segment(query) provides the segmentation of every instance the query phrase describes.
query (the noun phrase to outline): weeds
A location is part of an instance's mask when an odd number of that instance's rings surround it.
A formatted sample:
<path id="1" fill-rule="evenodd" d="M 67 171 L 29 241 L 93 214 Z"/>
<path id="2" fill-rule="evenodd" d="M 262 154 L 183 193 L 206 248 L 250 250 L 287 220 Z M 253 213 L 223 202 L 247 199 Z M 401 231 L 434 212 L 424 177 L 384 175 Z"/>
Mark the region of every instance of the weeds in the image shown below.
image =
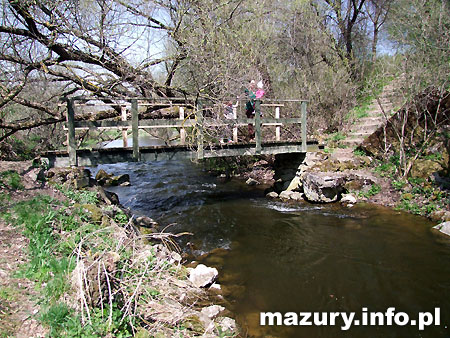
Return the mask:
<path id="1" fill-rule="evenodd" d="M 174 253 L 161 244 L 151 246 L 143 242 L 141 237 L 137 235 L 127 215 L 117 207 L 112 214 L 110 205 L 105 212 L 97 205 L 102 222 L 93 221 L 94 216 L 79 203 L 98 202 L 96 192 L 61 190 L 73 200 L 63 202 L 44 196 L 39 196 L 27 201 L 17 203 L 1 215 L 5 220 L 20 229 L 29 240 L 29 262 L 20 268 L 19 274 L 34 281 L 40 294 L 41 313 L 38 319 L 49 328 L 49 337 L 130 337 L 139 332 L 146 337 L 158 332 L 165 336 L 172 336 L 175 332 L 182 337 L 192 337 L 204 333 L 207 326 L 194 329 L 184 325 L 193 316 L 199 318 L 199 311 L 191 304 L 186 303 L 181 299 L 198 299 L 204 296 L 203 291 L 193 287 L 185 282 L 188 273 L 180 263 L 181 256 Z M 145 235 L 145 239 L 157 240 L 173 248 L 178 247 L 173 238 L 179 236 L 166 233 Z M 233 336 L 215 325 L 214 334 L 225 337 Z M 0 299 L 10 296 L 7 290 L 0 289 Z M 8 336 L 10 332 L 2 331 L 0 335 Z"/>
<path id="2" fill-rule="evenodd" d="M 381 192 L 381 186 L 376 184 L 373 184 L 367 192 L 360 191 L 358 194 L 360 198 L 361 197 L 369 198 L 376 195 Z"/>
<path id="3" fill-rule="evenodd" d="M 407 183 L 405 181 L 401 180 L 393 180 L 391 183 L 394 188 L 399 191 L 400 191 L 404 188 Z"/>
<path id="4" fill-rule="evenodd" d="M 356 148 L 353 150 L 353 154 L 356 156 L 365 156 L 366 154 L 363 150 Z"/>
<path id="5" fill-rule="evenodd" d="M 9 170 L 0 173 L 0 188 L 4 188 L 10 190 L 23 190 L 24 188 L 20 175 L 15 171 L 13 170 Z"/>
<path id="6" fill-rule="evenodd" d="M 96 191 L 82 190 L 73 190 L 64 186 L 65 185 L 56 184 L 55 187 L 59 190 L 69 199 L 81 204 L 96 204 L 99 202 Z"/>
<path id="7" fill-rule="evenodd" d="M 345 135 L 340 132 L 336 132 L 336 133 L 331 134 L 329 138 L 326 140 L 334 142 L 338 142 L 345 139 L 346 137 Z"/>

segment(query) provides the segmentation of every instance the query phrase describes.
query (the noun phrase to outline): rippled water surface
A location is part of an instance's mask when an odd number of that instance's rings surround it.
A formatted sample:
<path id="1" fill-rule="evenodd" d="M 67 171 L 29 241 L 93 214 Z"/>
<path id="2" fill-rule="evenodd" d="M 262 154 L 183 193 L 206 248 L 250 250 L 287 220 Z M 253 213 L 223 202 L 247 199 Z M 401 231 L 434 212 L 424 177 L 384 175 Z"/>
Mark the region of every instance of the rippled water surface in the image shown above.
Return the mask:
<path id="1" fill-rule="evenodd" d="M 109 172 L 130 174 L 132 186 L 110 188 L 119 195 L 121 202 L 135 212 L 152 217 L 163 225 L 174 224 L 168 229 L 173 232 L 188 231 L 194 233 L 193 238 L 186 238 L 193 244 L 198 254 L 222 248 L 204 259 L 205 263 L 218 268 L 220 281 L 230 309 L 234 312 L 241 326 L 249 336 L 266 337 L 450 337 L 450 240 L 431 230 L 432 224 L 425 219 L 379 207 L 362 205 L 349 209 L 336 205 L 288 204 L 264 199 L 263 190 L 248 187 L 240 182 L 220 182 L 189 162 L 156 162 L 101 166 Z M 441 307 L 441 326 L 418 331 L 417 327 L 356 327 L 344 332 L 340 330 L 341 321 L 334 327 L 259 327 L 259 312 L 264 311 L 294 312 L 315 311 L 354 311 L 359 315 L 365 306 L 371 311 L 384 311 L 391 306 L 414 317 L 421 311 L 434 311 L 435 307 Z"/>

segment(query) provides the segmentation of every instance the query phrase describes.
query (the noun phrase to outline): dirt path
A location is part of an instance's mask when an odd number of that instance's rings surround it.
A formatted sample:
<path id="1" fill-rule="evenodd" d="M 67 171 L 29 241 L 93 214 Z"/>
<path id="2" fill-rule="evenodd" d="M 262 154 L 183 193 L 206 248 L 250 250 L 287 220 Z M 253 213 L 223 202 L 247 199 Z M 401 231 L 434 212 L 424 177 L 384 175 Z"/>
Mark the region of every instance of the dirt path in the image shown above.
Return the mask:
<path id="1" fill-rule="evenodd" d="M 28 241 L 17 228 L 5 223 L 0 217 L 0 338 L 9 337 L 24 338 L 35 337 L 45 337 L 47 332 L 38 322 L 36 318 L 39 314 L 39 306 L 36 304 L 38 300 L 38 294 L 34 287 L 34 282 L 27 279 L 18 277 L 17 274 L 21 266 L 26 263 L 28 259 L 27 255 Z M 58 193 L 46 186 L 43 186 L 36 181 L 36 177 L 39 170 L 31 167 L 31 162 L 10 162 L 0 161 L 0 172 L 8 170 L 16 170 L 22 177 L 22 182 L 25 189 L 14 191 L 0 191 L 1 196 L 10 195 L 9 205 L 31 198 L 39 194 L 45 194 L 57 197 Z M 2 215 L 6 210 L 0 209 Z"/>
<path id="2" fill-rule="evenodd" d="M 46 330 L 40 326 L 35 317 L 39 312 L 39 307 L 36 303 L 37 297 L 37 293 L 34 289 L 34 283 L 26 279 L 14 277 L 20 266 L 24 264 L 27 260 L 26 250 L 28 245 L 27 239 L 23 236 L 14 228 L 0 221 L 0 337 L 15 337 L 19 338 L 32 337 L 45 337 Z"/>

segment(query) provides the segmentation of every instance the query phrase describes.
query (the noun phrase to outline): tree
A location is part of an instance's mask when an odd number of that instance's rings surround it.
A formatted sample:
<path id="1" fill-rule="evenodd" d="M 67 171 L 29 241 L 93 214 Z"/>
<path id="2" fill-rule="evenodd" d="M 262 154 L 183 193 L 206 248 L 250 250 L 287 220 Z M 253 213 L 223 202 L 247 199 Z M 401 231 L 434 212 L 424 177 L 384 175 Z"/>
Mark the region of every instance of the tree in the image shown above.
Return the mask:
<path id="1" fill-rule="evenodd" d="M 375 62 L 377 55 L 377 49 L 381 27 L 383 26 L 387 19 L 390 11 L 393 0 L 370 0 L 365 3 L 366 13 L 372 24 L 372 35 L 373 33 L 371 50 L 372 54 L 372 61 Z"/>
<path id="2" fill-rule="evenodd" d="M 345 52 L 345 57 L 351 61 L 354 57 L 353 51 L 354 49 L 354 38 L 355 28 L 361 21 L 364 15 L 363 7 L 367 0 L 324 0 L 327 6 L 326 7 L 327 11 L 326 18 L 333 23 L 337 27 L 339 44 Z"/>

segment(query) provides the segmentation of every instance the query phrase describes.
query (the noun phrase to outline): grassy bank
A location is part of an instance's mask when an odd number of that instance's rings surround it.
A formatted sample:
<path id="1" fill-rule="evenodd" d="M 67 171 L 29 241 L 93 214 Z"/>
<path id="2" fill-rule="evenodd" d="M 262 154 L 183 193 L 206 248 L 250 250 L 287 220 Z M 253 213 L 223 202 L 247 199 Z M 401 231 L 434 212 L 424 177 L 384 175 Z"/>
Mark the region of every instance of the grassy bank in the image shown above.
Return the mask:
<path id="1" fill-rule="evenodd" d="M 36 193 L 30 197 L 17 172 L 10 171 L 0 173 L 2 222 L 14 226 L 18 236 L 25 236 L 27 243 L 27 262 L 19 266 L 14 277 L 32 281 L 37 292 L 40 309 L 34 316 L 46 329 L 49 337 L 193 337 L 205 334 L 214 337 L 228 337 L 235 336 L 230 325 L 231 318 L 217 316 L 209 317 L 200 311 L 213 302 L 204 289 L 196 288 L 188 281 L 189 272 L 181 263 L 181 256 L 172 250 L 176 245 L 171 234 L 153 233 L 142 235 L 130 216 L 119 206 L 106 203 L 95 188 L 76 190 L 68 184 L 57 186 L 58 192 L 52 196 Z M 7 328 L 0 324 L 0 338 L 14 334 L 14 327 Z M 12 311 L 2 311 L 2 324 L 12 320 Z M 21 307 L 11 298 L 9 308 Z M 9 291 L 4 286 L 0 291 L 1 298 Z"/>

